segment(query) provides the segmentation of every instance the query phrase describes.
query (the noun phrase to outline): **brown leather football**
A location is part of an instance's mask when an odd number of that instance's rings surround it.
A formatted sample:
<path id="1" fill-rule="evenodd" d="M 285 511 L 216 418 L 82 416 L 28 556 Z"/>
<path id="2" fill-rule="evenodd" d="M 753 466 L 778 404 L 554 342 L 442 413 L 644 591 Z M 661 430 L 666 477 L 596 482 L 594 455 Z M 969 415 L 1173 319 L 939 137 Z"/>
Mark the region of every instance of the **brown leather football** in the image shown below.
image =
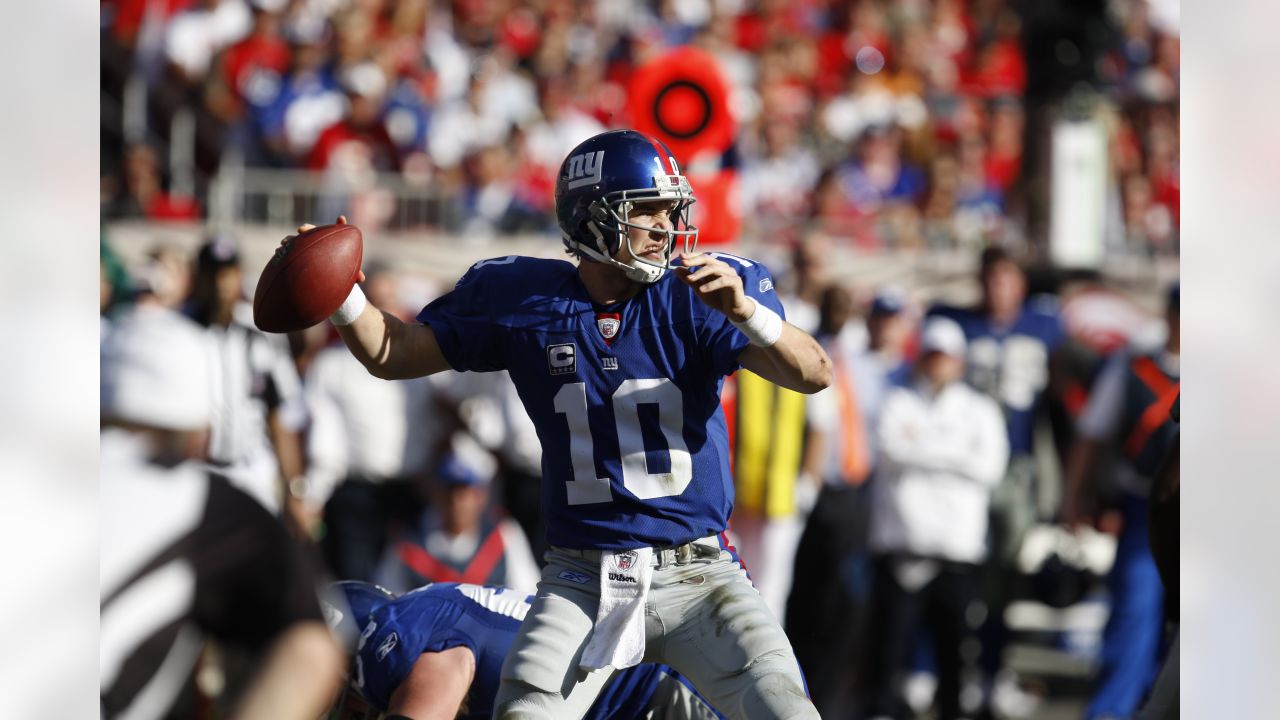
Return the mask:
<path id="1" fill-rule="evenodd" d="M 335 312 L 347 298 L 356 281 L 362 263 L 363 241 L 361 232 L 357 227 L 347 224 L 335 224 L 316 227 L 293 238 L 279 247 L 261 274 L 255 292 L 253 304 L 255 325 L 263 331 L 277 333 L 301 330 L 323 321 Z"/>

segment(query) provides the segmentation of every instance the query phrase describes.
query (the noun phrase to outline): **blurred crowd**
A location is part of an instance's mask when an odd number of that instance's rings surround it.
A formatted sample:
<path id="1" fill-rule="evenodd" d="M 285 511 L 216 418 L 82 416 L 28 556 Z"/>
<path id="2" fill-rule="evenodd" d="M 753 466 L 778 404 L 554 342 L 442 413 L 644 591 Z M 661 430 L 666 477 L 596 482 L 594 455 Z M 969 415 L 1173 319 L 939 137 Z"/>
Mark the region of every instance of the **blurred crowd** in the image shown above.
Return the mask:
<path id="1" fill-rule="evenodd" d="M 1093 601 L 1110 609 L 1100 648 L 1073 648 L 1069 634 L 1045 631 L 1034 640 L 1093 662 L 1097 674 L 1086 718 L 1131 717 L 1143 702 L 1166 648 L 1166 624 L 1177 618 L 1176 591 L 1166 594 L 1169 542 L 1176 553 L 1176 483 L 1172 494 L 1174 526 L 1148 524 L 1149 502 L 1169 503 L 1170 493 L 1152 487 L 1176 434 L 1179 289 L 1164 292 L 1164 317 L 1146 316 L 1161 332 L 1091 332 L 1068 320 L 1072 299 L 1107 291 L 1095 279 L 1034 289 L 1018 258 L 999 248 L 982 250 L 975 279 L 982 300 L 973 307 L 953 307 L 903 287 L 862 285 L 828 275 L 825 259 L 836 239 L 818 232 L 803 238 L 776 277 L 789 320 L 818 337 L 836 366 L 834 386 L 812 397 L 783 390 L 742 369 L 727 381 L 722 401 L 730 428 L 737 499 L 730 530 L 757 587 L 784 624 L 823 717 L 912 717 L 936 701 L 938 717 L 1033 717 L 1046 692 L 1014 674 L 1006 650 L 1017 634 L 1005 623 L 1011 603 L 1025 599 L 1059 609 Z M 546 546 L 539 505 L 541 447 L 511 383 L 493 374 L 447 372 L 419 380 L 388 382 L 371 377 L 326 323 L 285 337 L 255 330 L 236 240 L 226 236 L 211 237 L 194 256 L 161 244 L 137 267 L 124 268 L 104 238 L 102 246 L 103 388 L 115 375 L 106 349 L 122 345 L 164 367 L 171 346 L 135 333 L 140 318 L 161 317 L 202 331 L 210 370 L 207 443 L 185 449 L 277 516 L 317 550 L 330 577 L 373 581 L 399 593 L 436 580 L 502 585 L 533 592 Z M 409 320 L 431 298 L 420 283 L 390 267 L 369 264 L 363 290 L 375 305 Z M 1166 555 L 1152 557 L 1162 539 Z"/>
<path id="2" fill-rule="evenodd" d="M 998 0 L 691 0 L 631 3 L 625 0 L 105 0 L 101 3 L 103 92 L 102 207 L 109 218 L 198 219 L 208 212 L 208 182 L 223 167 L 299 168 L 351 186 L 367 185 L 376 173 L 395 173 L 411 188 L 443 201 L 434 223 L 446 231 L 472 233 L 554 232 L 551 189 L 559 162 L 576 143 L 603 129 L 632 126 L 640 109 L 628 105 L 629 86 L 637 71 L 676 47 L 693 46 L 715 57 L 730 88 L 729 105 L 739 127 L 729 150 L 713 158 L 680 158 L 734 172 L 749 233 L 794 244 L 809 226 L 861 247 L 982 247 L 990 242 L 1019 245 L 1046 194 L 1049 127 L 1088 97 L 1086 115 L 1103 123 L 1108 141 L 1107 224 L 1110 247 L 1138 253 L 1176 253 L 1179 223 L 1179 35 L 1176 3 L 1149 0 L 1019 3 Z M 368 230 L 387 220 L 395 209 L 382 206 L 357 221 Z"/>

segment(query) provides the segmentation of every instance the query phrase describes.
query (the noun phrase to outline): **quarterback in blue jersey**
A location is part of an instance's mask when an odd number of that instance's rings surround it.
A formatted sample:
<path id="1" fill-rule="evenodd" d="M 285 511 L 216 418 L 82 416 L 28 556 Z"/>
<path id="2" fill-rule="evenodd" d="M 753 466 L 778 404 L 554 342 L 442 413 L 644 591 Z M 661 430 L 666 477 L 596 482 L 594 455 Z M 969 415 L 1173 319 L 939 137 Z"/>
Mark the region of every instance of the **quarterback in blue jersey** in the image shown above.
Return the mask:
<path id="1" fill-rule="evenodd" d="M 368 703 L 392 718 L 457 718 L 487 720 L 492 716 L 501 665 L 534 598 L 508 588 L 454 583 L 431 584 L 397 597 L 376 585 L 357 581 L 333 583 L 323 602 L 326 619 L 354 654 L 349 684 Z M 670 720 L 713 720 L 719 716 L 671 667 L 646 664 L 615 673 L 583 717 L 592 720 L 635 720 L 661 717 Z"/>
<path id="2" fill-rule="evenodd" d="M 598 694 L 610 672 L 644 662 L 665 662 L 687 677 L 713 705 L 730 717 L 817 717 L 786 637 L 723 537 L 734 504 L 725 423 L 718 399 L 724 376 L 742 367 L 786 388 L 812 394 L 831 383 L 831 361 L 813 337 L 787 323 L 768 271 L 755 261 L 717 253 L 695 254 L 697 231 L 687 223 L 694 192 L 665 144 L 634 131 L 618 130 L 596 135 L 574 148 L 561 166 L 556 188 L 556 210 L 565 248 L 579 263 L 508 256 L 479 262 L 446 294 L 423 309 L 416 324 L 404 323 L 368 305 L 357 287 L 332 319 L 350 350 L 376 376 L 389 379 L 415 377 L 444 370 L 509 372 L 543 446 L 542 497 L 551 547 L 533 606 L 504 664 L 495 717 L 567 719 L 582 698 Z"/>

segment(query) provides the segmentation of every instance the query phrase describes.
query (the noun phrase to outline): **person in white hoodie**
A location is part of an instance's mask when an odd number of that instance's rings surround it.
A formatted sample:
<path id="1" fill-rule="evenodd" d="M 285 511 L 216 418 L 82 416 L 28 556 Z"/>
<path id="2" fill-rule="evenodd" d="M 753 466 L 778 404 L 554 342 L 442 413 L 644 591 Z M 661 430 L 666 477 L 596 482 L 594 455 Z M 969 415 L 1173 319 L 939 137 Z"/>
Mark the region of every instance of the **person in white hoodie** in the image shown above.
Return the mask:
<path id="1" fill-rule="evenodd" d="M 1003 475 L 1010 454 L 1004 420 L 996 402 L 964 383 L 966 341 L 962 328 L 951 319 L 936 317 L 927 322 L 921 335 L 920 352 L 911 384 L 889 391 L 875 432 L 879 462 L 873 483 L 870 546 L 875 558 L 869 687 L 872 717 L 901 717 L 907 714 L 898 692 L 900 674 L 920 622 L 927 623 L 936 644 L 938 667 L 938 717 L 947 720 L 960 717 L 961 645 L 970 632 L 966 614 L 977 598 L 977 570 L 985 555 L 990 492 Z"/>

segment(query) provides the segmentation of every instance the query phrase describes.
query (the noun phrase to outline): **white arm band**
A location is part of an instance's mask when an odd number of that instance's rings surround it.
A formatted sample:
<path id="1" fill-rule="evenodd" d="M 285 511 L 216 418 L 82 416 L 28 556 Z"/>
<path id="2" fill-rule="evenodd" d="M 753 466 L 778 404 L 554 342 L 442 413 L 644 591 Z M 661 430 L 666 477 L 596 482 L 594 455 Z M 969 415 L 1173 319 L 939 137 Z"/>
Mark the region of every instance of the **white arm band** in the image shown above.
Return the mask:
<path id="1" fill-rule="evenodd" d="M 330 321 L 337 326 L 346 326 L 354 322 L 361 314 L 368 302 L 359 284 L 355 284 L 347 298 L 343 303 L 330 317 Z"/>
<path id="2" fill-rule="evenodd" d="M 776 343 L 782 333 L 784 321 L 777 313 L 752 298 L 752 302 L 755 303 L 755 310 L 747 320 L 740 322 L 730 321 L 733 325 L 746 335 L 751 344 L 762 347 L 769 347 Z"/>

